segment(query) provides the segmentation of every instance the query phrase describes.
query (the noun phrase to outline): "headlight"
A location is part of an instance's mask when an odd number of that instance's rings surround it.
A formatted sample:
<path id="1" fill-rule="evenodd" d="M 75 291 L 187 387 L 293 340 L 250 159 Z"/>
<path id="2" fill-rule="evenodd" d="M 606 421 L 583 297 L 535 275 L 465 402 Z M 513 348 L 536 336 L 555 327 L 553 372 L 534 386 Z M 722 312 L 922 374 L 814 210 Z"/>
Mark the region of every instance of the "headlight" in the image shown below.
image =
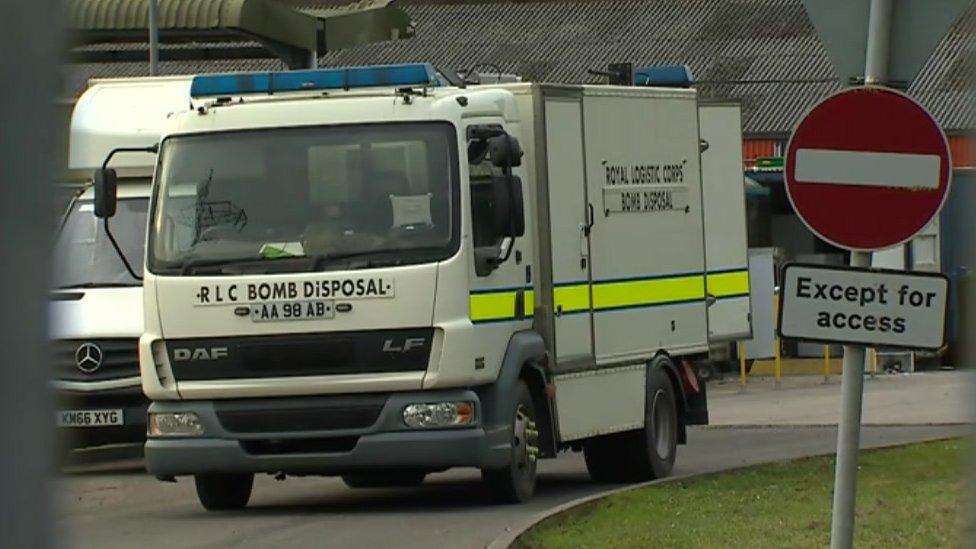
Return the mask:
<path id="1" fill-rule="evenodd" d="M 440 403 L 420 403 L 407 405 L 403 411 L 403 421 L 409 427 L 415 428 L 436 427 L 458 426 L 471 424 L 474 418 L 474 405 L 470 402 L 442 402 Z"/>
<path id="2" fill-rule="evenodd" d="M 149 413 L 148 420 L 148 435 L 155 437 L 176 437 L 199 436 L 203 434 L 204 430 L 199 418 L 197 414 L 192 412 L 178 412 L 174 413 Z"/>

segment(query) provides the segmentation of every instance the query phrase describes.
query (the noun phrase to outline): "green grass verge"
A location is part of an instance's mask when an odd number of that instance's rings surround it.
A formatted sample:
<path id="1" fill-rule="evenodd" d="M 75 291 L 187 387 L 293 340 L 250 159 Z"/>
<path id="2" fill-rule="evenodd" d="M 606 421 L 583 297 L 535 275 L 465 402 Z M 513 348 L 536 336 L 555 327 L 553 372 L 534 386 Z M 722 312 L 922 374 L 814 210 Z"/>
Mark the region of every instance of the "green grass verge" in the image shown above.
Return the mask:
<path id="1" fill-rule="evenodd" d="M 524 548 L 603 547 L 824 547 L 829 544 L 830 516 L 833 476 L 833 457 L 824 457 L 767 465 L 615 494 L 548 519 L 522 536 L 515 546 Z M 855 547 L 945 547 L 957 544 L 961 515 L 957 511 L 962 489 L 964 442 L 956 439 L 860 453 Z"/>

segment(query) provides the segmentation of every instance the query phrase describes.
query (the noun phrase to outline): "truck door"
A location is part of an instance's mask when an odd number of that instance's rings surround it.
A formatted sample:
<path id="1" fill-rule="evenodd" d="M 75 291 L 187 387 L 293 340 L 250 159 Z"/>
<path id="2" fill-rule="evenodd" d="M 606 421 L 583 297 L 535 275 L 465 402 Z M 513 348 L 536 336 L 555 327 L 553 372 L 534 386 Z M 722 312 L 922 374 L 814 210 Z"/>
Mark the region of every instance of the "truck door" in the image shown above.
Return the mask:
<path id="1" fill-rule="evenodd" d="M 571 367 L 575 363 L 590 365 L 594 363 L 592 294 L 590 282 L 591 275 L 589 233 L 593 218 L 588 206 L 584 161 L 581 94 L 573 96 L 568 93 L 545 95 L 546 162 L 547 166 L 549 227 L 551 244 L 550 251 L 552 270 L 552 301 L 554 324 L 554 345 L 557 362 L 562 368 Z"/>

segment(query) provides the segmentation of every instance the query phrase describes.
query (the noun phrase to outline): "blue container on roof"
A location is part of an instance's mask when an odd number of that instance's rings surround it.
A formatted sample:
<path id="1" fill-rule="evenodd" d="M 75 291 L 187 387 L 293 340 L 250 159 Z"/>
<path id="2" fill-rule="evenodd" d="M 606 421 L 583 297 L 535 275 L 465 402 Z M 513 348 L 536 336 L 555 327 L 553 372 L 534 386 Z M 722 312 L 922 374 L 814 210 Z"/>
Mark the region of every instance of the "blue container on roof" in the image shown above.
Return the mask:
<path id="1" fill-rule="evenodd" d="M 204 75 L 194 77 L 191 83 L 190 94 L 193 98 L 212 96 L 227 96 L 262 93 L 271 94 L 280 92 L 378 87 L 423 86 L 440 86 L 440 80 L 436 71 L 432 65 L 425 63 L 410 64 L 334 68 L 302 70 L 283 72 L 259 72 Z"/>
<path id="2" fill-rule="evenodd" d="M 682 65 L 671 65 L 649 66 L 635 68 L 633 72 L 633 79 L 634 85 L 641 86 L 682 87 L 691 87 L 694 81 L 691 69 L 688 65 L 680 64 Z"/>

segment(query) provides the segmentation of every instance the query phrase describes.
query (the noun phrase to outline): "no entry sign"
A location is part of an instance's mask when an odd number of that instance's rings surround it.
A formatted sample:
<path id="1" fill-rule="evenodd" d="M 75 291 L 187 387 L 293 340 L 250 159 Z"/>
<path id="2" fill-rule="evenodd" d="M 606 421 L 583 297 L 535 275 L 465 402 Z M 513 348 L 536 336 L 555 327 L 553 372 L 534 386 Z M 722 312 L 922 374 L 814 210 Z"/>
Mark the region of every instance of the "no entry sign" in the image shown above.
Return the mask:
<path id="1" fill-rule="evenodd" d="M 951 170 L 951 160 L 947 141 L 940 127 L 926 110 L 904 94 L 886 88 L 862 87 L 840 92 L 817 104 L 799 123 L 788 144 L 784 171 L 787 193 L 796 212 L 808 227 L 822 239 L 842 248 L 858 251 L 873 251 L 903 243 L 921 231 L 939 211 L 947 195 Z"/>

